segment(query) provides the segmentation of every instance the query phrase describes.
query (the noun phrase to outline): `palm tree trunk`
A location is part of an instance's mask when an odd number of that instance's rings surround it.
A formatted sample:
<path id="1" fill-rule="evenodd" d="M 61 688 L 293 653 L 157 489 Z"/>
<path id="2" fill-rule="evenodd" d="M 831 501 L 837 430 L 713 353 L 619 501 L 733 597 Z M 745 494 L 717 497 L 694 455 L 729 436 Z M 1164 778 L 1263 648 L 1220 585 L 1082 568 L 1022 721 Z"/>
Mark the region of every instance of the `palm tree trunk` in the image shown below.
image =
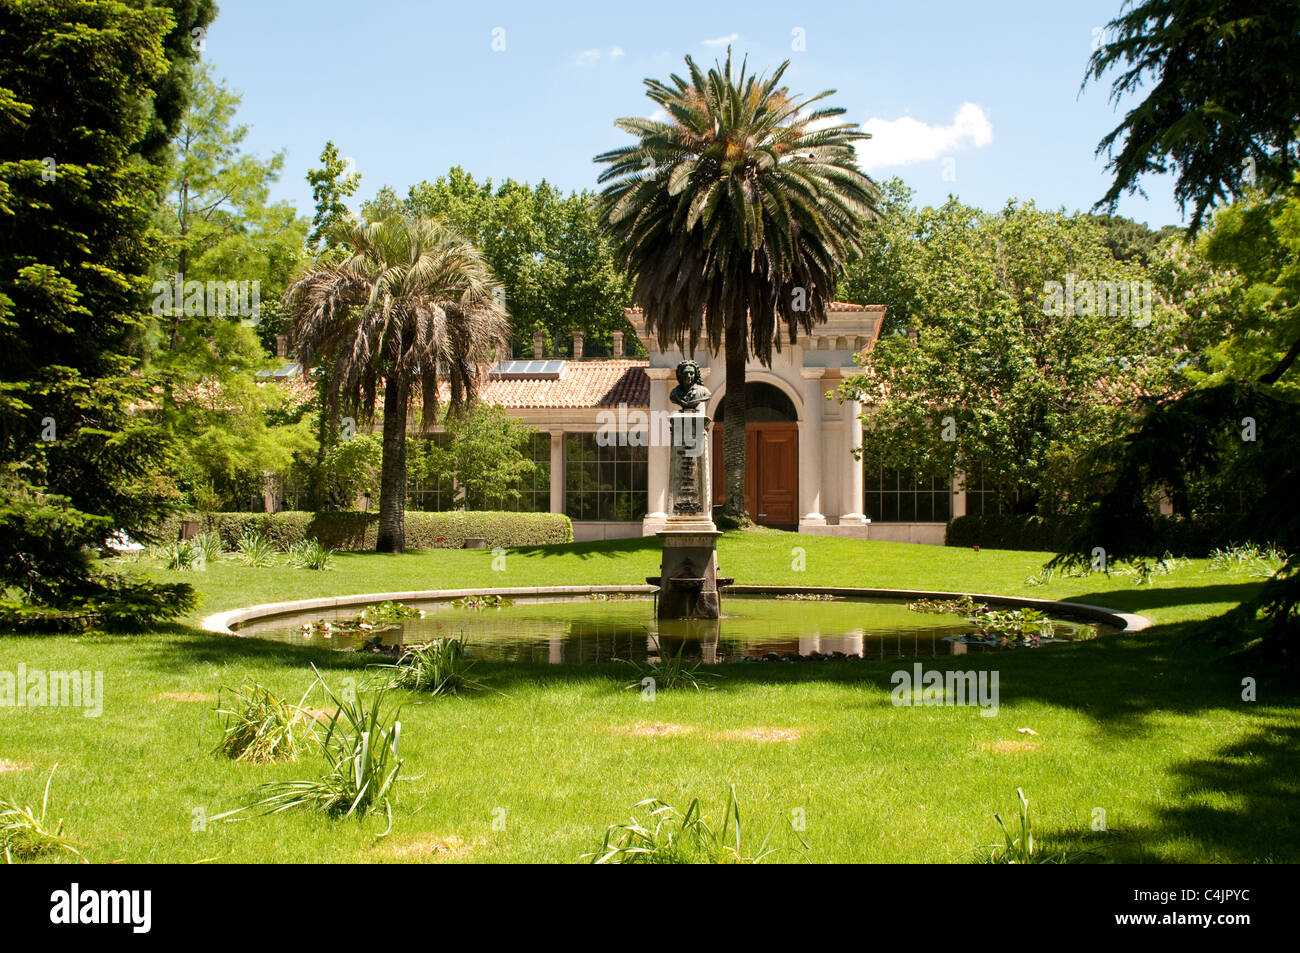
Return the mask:
<path id="1" fill-rule="evenodd" d="M 407 409 L 409 389 L 406 381 L 391 377 L 386 380 L 383 412 L 382 457 L 380 488 L 379 520 L 376 552 L 400 553 L 405 551 L 404 526 L 404 513 L 407 488 L 406 435 Z"/>
<path id="2" fill-rule="evenodd" d="M 725 339 L 725 367 L 726 373 L 724 402 L 723 456 L 726 479 L 726 498 L 723 512 L 728 518 L 743 522 L 747 521 L 745 500 L 746 448 L 746 421 L 747 409 L 745 389 L 745 368 L 747 361 L 747 345 L 744 335 L 726 334 Z"/>

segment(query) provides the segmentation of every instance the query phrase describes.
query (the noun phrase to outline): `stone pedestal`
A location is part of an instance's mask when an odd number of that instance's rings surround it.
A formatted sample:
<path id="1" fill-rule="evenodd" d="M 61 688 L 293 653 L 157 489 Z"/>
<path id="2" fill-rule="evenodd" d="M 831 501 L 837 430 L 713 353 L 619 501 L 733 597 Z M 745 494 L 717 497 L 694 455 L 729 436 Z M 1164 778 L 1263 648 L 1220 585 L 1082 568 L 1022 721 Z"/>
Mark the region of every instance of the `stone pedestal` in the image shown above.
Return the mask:
<path id="1" fill-rule="evenodd" d="M 662 619 L 717 619 L 720 615 L 720 601 L 717 589 L 716 539 L 722 534 L 718 531 L 687 532 L 668 530 L 657 533 L 662 543 L 662 556 L 657 616 Z"/>
<path id="2" fill-rule="evenodd" d="M 660 538 L 663 552 L 659 582 L 658 617 L 666 619 L 717 619 L 720 614 L 717 580 L 716 540 L 720 535 L 712 519 L 712 472 L 710 464 L 710 422 L 705 414 L 696 410 L 670 414 L 672 442 L 669 458 L 668 513 L 663 530 L 655 534 Z"/>

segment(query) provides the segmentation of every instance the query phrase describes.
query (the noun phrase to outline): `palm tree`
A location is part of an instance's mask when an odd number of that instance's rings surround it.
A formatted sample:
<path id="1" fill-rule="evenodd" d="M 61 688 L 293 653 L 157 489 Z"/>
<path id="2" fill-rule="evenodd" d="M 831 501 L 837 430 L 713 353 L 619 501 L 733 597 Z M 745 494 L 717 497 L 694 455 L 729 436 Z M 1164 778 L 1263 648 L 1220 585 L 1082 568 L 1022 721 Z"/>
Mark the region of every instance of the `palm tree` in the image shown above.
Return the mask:
<path id="1" fill-rule="evenodd" d="M 598 181 L 609 184 L 600 195 L 601 220 L 634 278 L 634 297 L 662 348 L 674 344 L 693 353 L 703 338 L 715 354 L 725 345 L 724 454 L 727 488 L 724 512 L 737 521 L 745 520 L 745 366 L 751 354 L 767 367 L 785 329 L 791 343 L 821 321 L 847 259 L 860 251 L 858 233 L 863 221 L 877 216 L 878 189 L 855 165 L 852 141 L 870 138 L 854 124 L 835 121 L 843 108 L 808 108 L 834 91 L 803 99 L 779 84 L 788 60 L 770 76 L 733 74 L 730 48 L 725 63 L 704 73 L 688 55 L 689 81 L 673 74 L 670 85 L 646 78 L 647 94 L 667 115 L 667 121 L 624 117 L 615 127 L 640 138 L 636 144 L 601 154 L 595 161 L 608 164 Z"/>
<path id="2" fill-rule="evenodd" d="M 290 286 L 283 299 L 293 324 L 293 349 L 306 373 L 317 354 L 329 365 L 323 412 L 336 421 L 343 406 L 365 423 L 373 421 L 379 387 L 383 385 L 383 435 L 377 551 L 400 552 L 405 549 L 404 516 L 407 483 L 406 438 L 409 401 L 416 386 L 421 389 L 424 427 L 435 422 L 439 385 L 444 378 L 450 387 L 448 413 L 456 413 L 475 397 L 480 365 L 509 341 L 509 323 L 502 288 L 478 250 L 453 230 L 437 221 L 397 215 L 377 221 L 350 224 L 345 240 L 346 258 L 338 264 L 318 264 Z"/>

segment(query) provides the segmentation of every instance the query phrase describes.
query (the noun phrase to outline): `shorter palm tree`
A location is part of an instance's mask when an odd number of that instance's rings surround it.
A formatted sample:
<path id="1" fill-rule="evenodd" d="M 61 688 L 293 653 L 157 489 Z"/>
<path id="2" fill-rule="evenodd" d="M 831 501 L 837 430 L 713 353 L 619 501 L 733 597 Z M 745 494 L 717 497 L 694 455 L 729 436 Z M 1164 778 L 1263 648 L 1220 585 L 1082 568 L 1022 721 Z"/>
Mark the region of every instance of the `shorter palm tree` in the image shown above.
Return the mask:
<path id="1" fill-rule="evenodd" d="M 481 364 L 489 361 L 508 344 L 510 329 L 503 288 L 478 250 L 452 229 L 437 221 L 398 215 L 348 226 L 344 246 L 348 256 L 338 264 L 318 264 L 292 284 L 283 298 L 293 324 L 292 345 L 305 374 L 318 357 L 327 366 L 323 413 L 336 425 L 344 409 L 364 424 L 373 422 L 379 388 L 383 388 L 383 435 L 377 551 L 400 552 L 405 549 L 404 516 L 407 483 L 406 438 L 409 401 L 416 386 L 421 390 L 424 427 L 436 420 L 441 382 L 449 387 L 448 413 L 456 413 L 475 398 Z"/>

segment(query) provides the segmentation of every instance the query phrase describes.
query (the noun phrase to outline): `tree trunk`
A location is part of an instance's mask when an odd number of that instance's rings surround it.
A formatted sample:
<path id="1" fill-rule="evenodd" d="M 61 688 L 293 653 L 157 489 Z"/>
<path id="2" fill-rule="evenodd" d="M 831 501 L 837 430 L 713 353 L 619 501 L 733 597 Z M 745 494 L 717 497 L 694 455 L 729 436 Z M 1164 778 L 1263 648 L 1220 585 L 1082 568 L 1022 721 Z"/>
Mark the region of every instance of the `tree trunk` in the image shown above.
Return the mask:
<path id="1" fill-rule="evenodd" d="M 743 335 L 727 334 L 725 338 L 725 367 L 726 373 L 724 402 L 723 456 L 726 479 L 726 498 L 723 512 L 728 518 L 743 522 L 748 520 L 745 503 L 746 447 L 746 419 L 745 366 L 747 362 L 747 343 Z"/>
<path id="2" fill-rule="evenodd" d="M 377 552 L 400 553 L 405 551 L 404 526 L 404 513 L 407 488 L 406 435 L 408 386 L 405 381 L 389 377 L 386 383 L 383 410 L 382 456 Z"/>

